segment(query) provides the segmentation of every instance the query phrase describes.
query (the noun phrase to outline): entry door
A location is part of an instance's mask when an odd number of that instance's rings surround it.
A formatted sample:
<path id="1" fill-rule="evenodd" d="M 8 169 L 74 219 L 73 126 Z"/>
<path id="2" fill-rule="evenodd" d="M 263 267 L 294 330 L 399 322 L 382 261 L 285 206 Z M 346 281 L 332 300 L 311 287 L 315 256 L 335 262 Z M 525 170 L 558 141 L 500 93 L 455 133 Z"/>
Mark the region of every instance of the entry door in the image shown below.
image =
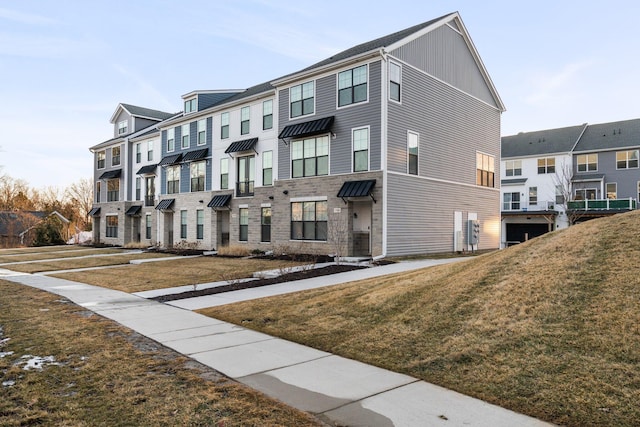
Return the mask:
<path id="1" fill-rule="evenodd" d="M 132 222 L 132 238 L 135 243 L 140 242 L 140 223 L 141 219 L 138 217 L 133 217 Z"/>
<path id="2" fill-rule="evenodd" d="M 371 229 L 372 207 L 371 202 L 353 202 L 353 220 L 352 224 L 353 248 L 353 256 L 370 256 L 371 252 L 371 246 L 370 242 L 371 238 Z"/>
<path id="3" fill-rule="evenodd" d="M 225 246 L 229 245 L 230 211 L 223 211 L 221 210 L 216 212 L 217 220 L 217 247 Z"/>
<path id="4" fill-rule="evenodd" d="M 99 244 L 101 240 L 100 238 L 101 228 L 101 220 L 99 216 L 95 216 L 94 218 L 93 225 L 94 230 L 93 231 L 94 240 L 94 244 Z"/>
<path id="5" fill-rule="evenodd" d="M 174 240 L 173 235 L 174 231 L 173 216 L 173 212 L 165 212 L 164 217 L 165 239 L 167 249 L 168 248 L 172 248 Z"/>

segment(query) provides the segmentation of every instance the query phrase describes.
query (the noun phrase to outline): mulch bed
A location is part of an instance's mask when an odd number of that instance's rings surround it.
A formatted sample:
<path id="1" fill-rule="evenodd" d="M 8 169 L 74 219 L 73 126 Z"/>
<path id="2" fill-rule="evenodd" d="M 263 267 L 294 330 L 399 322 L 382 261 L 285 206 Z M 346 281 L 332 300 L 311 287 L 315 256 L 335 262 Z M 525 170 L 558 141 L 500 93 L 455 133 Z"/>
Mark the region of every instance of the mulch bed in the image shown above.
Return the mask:
<path id="1" fill-rule="evenodd" d="M 165 302 L 182 299 L 215 294 L 238 290 L 258 287 L 298 280 L 322 276 L 361 269 L 369 267 L 364 266 L 348 265 L 343 264 L 337 265 L 334 264 L 324 267 L 286 273 L 276 277 L 259 279 L 239 283 L 235 282 L 213 288 L 183 292 L 175 294 L 163 295 L 151 298 L 152 299 L 161 302 Z"/>

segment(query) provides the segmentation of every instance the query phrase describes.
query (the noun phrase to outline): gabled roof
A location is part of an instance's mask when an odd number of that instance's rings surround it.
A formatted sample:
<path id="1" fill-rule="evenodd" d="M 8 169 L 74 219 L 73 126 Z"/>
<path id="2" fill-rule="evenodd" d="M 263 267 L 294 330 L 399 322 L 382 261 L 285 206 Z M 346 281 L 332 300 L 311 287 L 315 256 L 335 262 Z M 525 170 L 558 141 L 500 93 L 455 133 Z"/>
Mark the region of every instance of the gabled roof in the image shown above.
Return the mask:
<path id="1" fill-rule="evenodd" d="M 532 156 L 545 154 L 570 153 L 578 142 L 581 136 L 585 131 L 587 124 L 583 124 L 577 126 L 528 132 L 521 132 L 516 135 L 501 137 L 501 157 L 503 158 Z"/>
<path id="2" fill-rule="evenodd" d="M 129 113 L 132 116 L 150 119 L 159 121 L 167 119 L 171 117 L 176 113 L 169 113 L 157 110 L 136 106 L 130 104 L 120 103 L 113 114 L 110 121 L 111 123 L 115 123 L 120 110 L 123 109 Z"/>
<path id="3" fill-rule="evenodd" d="M 589 125 L 575 148 L 574 152 L 596 151 L 623 148 L 636 147 L 640 146 L 640 119 L 629 120 Z"/>

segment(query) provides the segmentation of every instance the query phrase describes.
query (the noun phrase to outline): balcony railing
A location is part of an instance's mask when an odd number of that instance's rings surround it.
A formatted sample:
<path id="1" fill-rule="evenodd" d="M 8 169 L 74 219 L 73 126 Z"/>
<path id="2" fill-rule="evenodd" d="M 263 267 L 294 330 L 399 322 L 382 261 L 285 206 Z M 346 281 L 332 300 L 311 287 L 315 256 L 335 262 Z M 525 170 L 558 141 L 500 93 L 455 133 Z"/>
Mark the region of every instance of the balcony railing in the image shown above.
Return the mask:
<path id="1" fill-rule="evenodd" d="M 620 210 L 636 210 L 636 200 L 632 198 L 626 199 L 601 199 L 577 200 L 568 202 L 567 208 L 570 210 L 593 211 Z"/>
<path id="2" fill-rule="evenodd" d="M 236 197 L 240 197 L 253 196 L 254 194 L 254 181 L 244 181 L 240 182 L 237 182 L 236 189 Z"/>
<path id="3" fill-rule="evenodd" d="M 145 206 L 150 207 L 150 206 L 154 206 L 155 199 L 154 196 L 150 195 L 152 196 L 145 196 Z"/>
<path id="4" fill-rule="evenodd" d="M 536 211 L 540 211 L 555 210 L 556 203 L 552 201 L 539 201 L 535 204 L 527 204 L 523 202 L 503 202 L 502 207 L 502 211 L 517 212 Z"/>

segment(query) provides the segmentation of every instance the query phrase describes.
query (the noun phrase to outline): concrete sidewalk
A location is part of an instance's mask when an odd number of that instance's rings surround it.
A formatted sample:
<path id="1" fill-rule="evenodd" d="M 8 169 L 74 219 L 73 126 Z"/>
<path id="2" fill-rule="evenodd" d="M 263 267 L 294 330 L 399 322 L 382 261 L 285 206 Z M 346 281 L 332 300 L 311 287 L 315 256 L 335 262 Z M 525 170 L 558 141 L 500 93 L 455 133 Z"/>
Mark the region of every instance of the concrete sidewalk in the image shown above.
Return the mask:
<path id="1" fill-rule="evenodd" d="M 405 375 L 396 373 L 337 356 L 201 315 L 185 309 L 160 303 L 122 292 L 51 277 L 0 270 L 0 278 L 44 290 L 64 297 L 105 317 L 113 320 L 262 392 L 299 409 L 313 413 L 331 425 L 352 426 L 540 426 L 549 424 L 425 382 Z M 405 267 L 381 270 L 389 274 Z M 349 281 L 360 277 L 341 276 Z"/>

